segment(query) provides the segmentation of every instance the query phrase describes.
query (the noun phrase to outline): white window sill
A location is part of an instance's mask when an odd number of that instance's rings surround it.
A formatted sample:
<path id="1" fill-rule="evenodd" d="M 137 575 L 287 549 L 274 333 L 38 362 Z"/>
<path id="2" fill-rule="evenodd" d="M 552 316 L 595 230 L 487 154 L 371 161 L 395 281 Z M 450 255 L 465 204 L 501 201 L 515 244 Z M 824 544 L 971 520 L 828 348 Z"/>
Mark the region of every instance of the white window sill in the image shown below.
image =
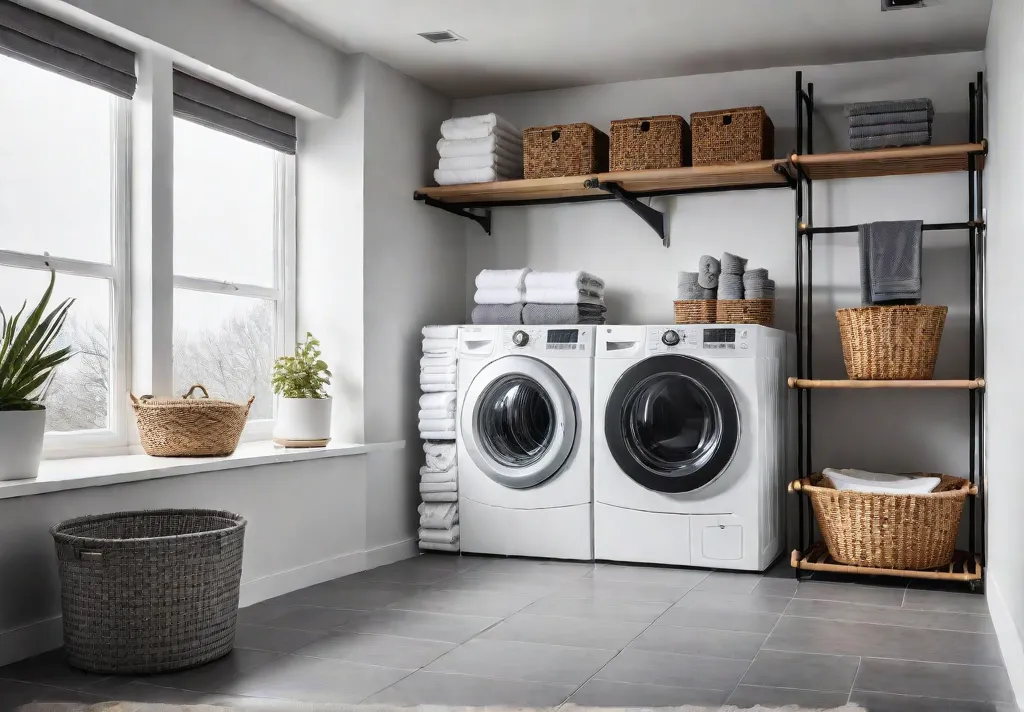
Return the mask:
<path id="1" fill-rule="evenodd" d="M 281 448 L 270 442 L 241 443 L 232 455 L 225 457 L 187 458 L 162 458 L 139 454 L 44 460 L 41 465 L 38 478 L 0 482 L 0 499 L 12 498 L 72 489 L 125 483 L 260 465 L 364 454 L 372 452 L 403 449 L 405 441 L 365 444 L 331 443 L 323 448 Z"/>

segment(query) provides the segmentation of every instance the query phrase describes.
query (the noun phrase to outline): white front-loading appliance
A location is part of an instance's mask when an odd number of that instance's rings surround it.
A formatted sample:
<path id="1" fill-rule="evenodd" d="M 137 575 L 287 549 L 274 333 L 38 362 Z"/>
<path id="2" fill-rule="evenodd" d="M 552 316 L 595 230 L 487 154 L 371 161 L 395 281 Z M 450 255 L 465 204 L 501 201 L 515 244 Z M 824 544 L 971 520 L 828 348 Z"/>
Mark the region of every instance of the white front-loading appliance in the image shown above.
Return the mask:
<path id="1" fill-rule="evenodd" d="M 594 326 L 567 326 L 465 326 L 460 329 L 459 342 L 456 433 L 458 459 L 459 511 L 462 552 L 584 560 L 592 560 L 592 418 Z"/>
<path id="2" fill-rule="evenodd" d="M 672 326 L 599 326 L 595 362 L 594 487 L 595 551 L 596 559 L 743 570 L 763 570 L 777 557 L 784 543 L 783 513 L 786 395 L 785 385 L 786 337 L 783 331 L 752 325 L 680 325 Z"/>

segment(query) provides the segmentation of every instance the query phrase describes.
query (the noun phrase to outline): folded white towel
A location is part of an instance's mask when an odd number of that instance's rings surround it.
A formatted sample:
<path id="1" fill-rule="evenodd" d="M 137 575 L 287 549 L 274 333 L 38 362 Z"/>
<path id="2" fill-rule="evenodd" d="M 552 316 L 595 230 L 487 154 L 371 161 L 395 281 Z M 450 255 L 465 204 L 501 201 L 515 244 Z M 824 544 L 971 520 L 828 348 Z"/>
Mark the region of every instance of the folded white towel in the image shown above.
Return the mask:
<path id="1" fill-rule="evenodd" d="M 456 401 L 457 397 L 455 393 L 427 393 L 420 396 L 418 404 L 421 409 L 443 409 L 448 411 L 454 413 L 456 408 Z"/>
<path id="2" fill-rule="evenodd" d="M 454 481 L 438 483 L 426 483 L 421 481 L 419 487 L 420 493 L 453 492 L 457 491 L 457 483 Z"/>
<path id="3" fill-rule="evenodd" d="M 483 168 L 493 168 L 502 175 L 521 179 L 523 168 L 521 158 L 510 157 L 504 154 L 495 153 L 482 156 L 470 156 L 439 159 L 438 168 L 442 170 L 467 170 Z"/>
<path id="4" fill-rule="evenodd" d="M 453 392 L 457 389 L 455 383 L 420 383 L 420 390 L 425 393 Z"/>
<path id="5" fill-rule="evenodd" d="M 474 295 L 474 300 L 476 304 L 512 304 L 524 302 L 524 293 L 517 288 L 513 287 L 507 287 L 505 288 L 487 288 L 477 289 Z"/>
<path id="6" fill-rule="evenodd" d="M 583 271 L 549 272 L 535 271 L 528 274 L 525 282 L 527 287 L 561 288 L 576 289 L 586 289 L 596 291 L 603 291 L 605 284 L 604 280 L 590 273 Z"/>
<path id="7" fill-rule="evenodd" d="M 453 350 L 446 353 L 434 355 L 424 355 L 420 360 L 420 364 L 421 368 L 428 367 L 441 367 L 455 365 L 457 362 L 457 355 Z"/>
<path id="8" fill-rule="evenodd" d="M 436 472 L 425 468 L 421 468 L 420 481 L 424 483 L 440 483 L 457 482 L 457 467 L 443 472 Z"/>
<path id="9" fill-rule="evenodd" d="M 481 168 L 458 170 L 439 169 L 434 170 L 434 180 L 439 185 L 454 185 L 480 183 L 484 183 L 521 178 L 523 176 L 505 172 L 492 168 Z"/>
<path id="10" fill-rule="evenodd" d="M 454 502 L 448 503 L 434 503 L 424 502 L 419 504 L 417 510 L 420 515 L 420 526 L 435 529 L 449 529 L 459 521 L 458 512 L 458 504 Z"/>
<path id="11" fill-rule="evenodd" d="M 423 444 L 426 466 L 435 471 L 442 471 L 447 470 L 455 466 L 457 455 L 457 451 L 455 443 L 449 442 L 426 442 Z"/>
<path id="12" fill-rule="evenodd" d="M 477 139 L 468 139 L 450 140 L 442 138 L 438 140 L 436 146 L 440 158 L 451 158 L 486 155 L 493 153 L 522 157 L 522 138 L 497 130 L 492 135 Z"/>
<path id="13" fill-rule="evenodd" d="M 444 419 L 423 419 L 419 421 L 418 426 L 419 430 L 423 432 L 434 431 L 454 431 L 455 427 L 455 420 L 452 418 Z"/>
<path id="14" fill-rule="evenodd" d="M 445 374 L 445 373 L 436 374 L 434 373 L 420 373 L 420 385 L 435 384 L 456 384 L 456 375 L 454 372 Z"/>
<path id="15" fill-rule="evenodd" d="M 428 338 L 451 339 L 457 339 L 459 326 L 454 325 L 429 325 L 423 327 L 421 331 L 423 337 Z"/>
<path id="16" fill-rule="evenodd" d="M 456 440 L 456 435 L 454 431 L 420 431 L 420 438 L 426 440 Z"/>
<path id="17" fill-rule="evenodd" d="M 603 289 L 593 290 L 589 289 L 528 287 L 524 295 L 524 302 L 529 303 L 552 304 L 587 304 L 604 305 Z"/>
<path id="18" fill-rule="evenodd" d="M 514 288 L 521 291 L 525 288 L 525 280 L 527 276 L 531 272 L 530 268 L 522 268 L 520 269 L 494 270 L 485 269 L 479 272 L 474 281 L 475 285 L 478 289 L 505 288 Z"/>
<path id="19" fill-rule="evenodd" d="M 427 541 L 422 541 L 418 543 L 421 550 L 436 551 L 443 551 L 455 553 L 460 552 L 460 545 L 457 543 L 451 543 L 451 544 Z"/>
<path id="20" fill-rule="evenodd" d="M 828 475 L 836 490 L 878 494 L 924 494 L 932 492 L 941 482 L 940 477 L 921 477 L 913 478 L 903 481 L 889 481 L 867 480 L 835 474 Z"/>
<path id="21" fill-rule="evenodd" d="M 421 367 L 421 373 L 428 374 L 451 374 L 453 375 L 457 373 L 457 367 L 454 365 L 442 366 L 425 366 Z"/>
<path id="22" fill-rule="evenodd" d="M 455 525 L 450 528 L 444 529 L 419 528 L 419 537 L 421 542 L 444 544 L 450 544 L 459 541 L 460 533 L 459 525 Z"/>
<path id="23" fill-rule="evenodd" d="M 521 137 L 522 132 L 509 122 L 493 113 L 475 116 L 450 118 L 444 121 L 441 126 L 441 133 L 444 138 L 450 140 L 483 138 L 493 134 L 496 129 L 508 134 Z"/>
<path id="24" fill-rule="evenodd" d="M 844 475 L 856 477 L 863 480 L 867 480 L 883 482 L 897 482 L 912 479 L 910 475 L 895 474 L 874 472 L 850 468 L 842 468 L 839 472 Z"/>
<path id="25" fill-rule="evenodd" d="M 453 503 L 458 501 L 458 492 L 427 492 L 425 493 L 421 493 L 421 498 L 424 503 L 444 503 L 449 502 Z"/>
<path id="26" fill-rule="evenodd" d="M 450 418 L 454 415 L 454 411 L 450 411 L 446 409 L 422 409 L 418 411 L 417 416 L 419 420 L 443 419 Z"/>
<path id="27" fill-rule="evenodd" d="M 429 337 L 422 340 L 422 352 L 431 354 L 446 355 L 453 353 L 458 349 L 458 338 L 435 338 Z"/>

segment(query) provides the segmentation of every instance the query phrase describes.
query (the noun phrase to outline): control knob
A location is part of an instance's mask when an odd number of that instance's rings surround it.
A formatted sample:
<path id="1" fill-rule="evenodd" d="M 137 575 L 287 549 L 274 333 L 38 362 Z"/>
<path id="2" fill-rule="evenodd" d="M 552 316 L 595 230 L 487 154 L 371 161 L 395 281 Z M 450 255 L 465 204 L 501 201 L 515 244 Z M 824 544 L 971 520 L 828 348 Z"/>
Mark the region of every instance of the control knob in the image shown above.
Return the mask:
<path id="1" fill-rule="evenodd" d="M 674 330 L 669 330 L 664 333 L 662 337 L 662 341 L 665 345 L 670 346 L 674 346 L 678 344 L 680 340 L 679 334 Z"/>
<path id="2" fill-rule="evenodd" d="M 529 336 L 526 332 L 521 330 L 518 330 L 513 333 L 512 340 L 513 344 L 518 347 L 523 347 L 527 345 L 529 341 Z"/>

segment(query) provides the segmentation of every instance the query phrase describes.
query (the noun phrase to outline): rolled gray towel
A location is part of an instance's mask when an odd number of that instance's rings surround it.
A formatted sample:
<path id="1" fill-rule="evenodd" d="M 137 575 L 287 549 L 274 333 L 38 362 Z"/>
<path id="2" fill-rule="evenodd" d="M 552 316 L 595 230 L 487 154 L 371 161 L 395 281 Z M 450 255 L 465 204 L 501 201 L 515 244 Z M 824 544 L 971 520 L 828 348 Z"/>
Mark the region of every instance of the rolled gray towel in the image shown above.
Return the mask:
<path id="1" fill-rule="evenodd" d="M 932 121 L 934 113 L 927 110 L 920 110 L 916 111 L 908 111 L 857 115 L 849 117 L 849 127 L 863 127 L 894 124 L 912 124 Z"/>
<path id="2" fill-rule="evenodd" d="M 746 286 L 748 282 L 752 283 L 757 282 L 763 282 L 768 279 L 769 271 L 765 268 L 757 268 L 753 269 L 747 270 L 743 273 L 743 282 Z"/>
<path id="3" fill-rule="evenodd" d="M 867 114 L 877 114 L 914 111 L 927 111 L 930 117 L 934 114 L 934 107 L 932 101 L 927 98 L 916 98 L 914 99 L 886 100 L 870 102 L 865 102 L 849 104 L 844 107 L 845 116 L 849 117 Z"/>
<path id="4" fill-rule="evenodd" d="M 885 136 L 894 134 L 924 132 L 931 134 L 932 128 L 932 124 L 929 120 L 924 122 L 896 124 L 891 124 L 864 126 L 851 126 L 848 131 L 849 138 L 866 138 L 880 136 Z"/>
<path id="5" fill-rule="evenodd" d="M 705 294 L 707 290 L 697 285 L 679 285 L 677 288 L 677 299 L 682 300 L 697 300 L 706 298 Z"/>
<path id="6" fill-rule="evenodd" d="M 715 289 L 718 285 L 718 279 L 721 272 L 721 266 L 720 261 L 709 255 L 702 255 L 699 262 L 698 284 L 705 289 Z"/>
<path id="7" fill-rule="evenodd" d="M 895 147 L 926 145 L 931 143 L 931 132 L 910 132 L 908 133 L 898 133 L 885 135 L 850 139 L 850 150 L 865 150 Z"/>
<path id="8" fill-rule="evenodd" d="M 703 290 L 703 299 L 708 300 L 713 300 L 717 299 L 717 288 L 708 288 Z"/>
<path id="9" fill-rule="evenodd" d="M 687 272 L 679 272 L 677 276 L 677 286 L 692 285 L 698 285 L 700 276 L 698 272 Z"/>
<path id="10" fill-rule="evenodd" d="M 742 275 L 745 269 L 748 260 L 744 258 L 725 252 L 722 256 L 720 263 L 722 275 L 728 274 L 733 275 Z"/>
<path id="11" fill-rule="evenodd" d="M 742 276 L 738 274 L 727 274 L 723 273 L 719 278 L 718 299 L 731 300 L 742 299 L 744 295 L 744 289 Z"/>

